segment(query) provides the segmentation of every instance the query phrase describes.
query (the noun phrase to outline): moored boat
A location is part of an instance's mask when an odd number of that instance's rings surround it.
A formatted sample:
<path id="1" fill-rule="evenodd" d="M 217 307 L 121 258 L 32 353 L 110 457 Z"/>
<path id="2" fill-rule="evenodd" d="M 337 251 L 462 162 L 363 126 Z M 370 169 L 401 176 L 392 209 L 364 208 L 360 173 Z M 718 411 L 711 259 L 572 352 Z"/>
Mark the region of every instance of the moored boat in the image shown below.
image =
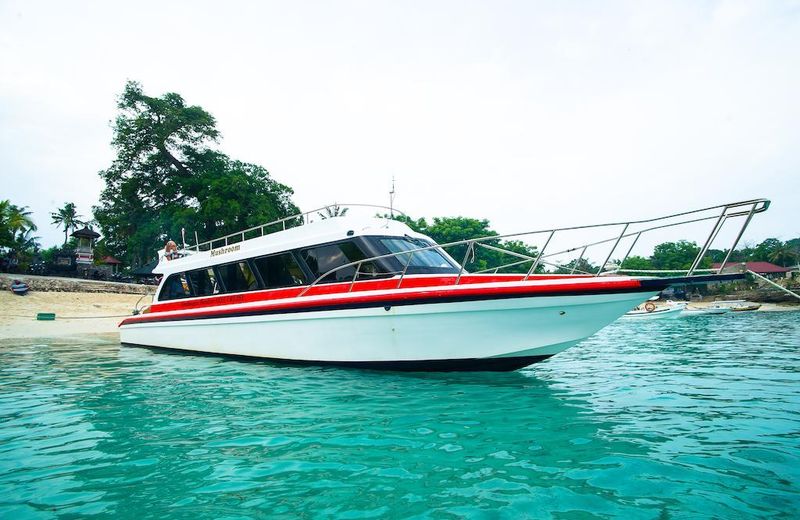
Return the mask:
<path id="1" fill-rule="evenodd" d="M 715 305 L 719 307 L 725 308 L 732 312 L 742 312 L 755 311 L 761 308 L 761 304 L 750 302 L 746 300 L 721 300 L 715 302 Z"/>
<path id="2" fill-rule="evenodd" d="M 649 302 L 642 308 L 637 308 L 627 312 L 621 317 L 624 319 L 663 319 L 676 318 L 680 316 L 684 308 L 684 305 L 671 305 L 658 307 Z"/>
<path id="3" fill-rule="evenodd" d="M 732 313 L 733 312 L 738 312 L 757 311 L 762 306 L 759 304 L 751 304 L 747 305 L 737 306 L 731 308 Z"/>
<path id="4" fill-rule="evenodd" d="M 722 306 L 712 305 L 713 306 L 699 307 L 688 306 L 684 308 L 682 314 L 687 316 L 702 315 L 721 315 L 729 313 L 731 310 L 730 308 Z"/>
<path id="5" fill-rule="evenodd" d="M 127 318 L 119 325 L 122 344 L 271 359 L 289 362 L 411 370 L 513 370 L 547 358 L 581 341 L 672 284 L 703 283 L 711 280 L 738 279 L 741 275 L 713 275 L 664 278 L 623 276 L 610 273 L 542 273 L 536 268 L 549 262 L 545 253 L 549 239 L 535 257 L 512 252 L 512 267 L 525 262 L 527 271 L 516 273 L 483 272 L 469 273 L 465 267 L 479 246 L 497 250 L 497 236 L 441 244 L 390 218 L 337 217 L 306 223 L 313 211 L 302 215 L 304 225 L 296 225 L 298 216 L 276 221 L 286 229 L 271 233 L 264 231 L 272 223 L 177 251 L 170 246 L 153 272 L 163 275 L 153 303 L 145 313 Z M 445 248 L 460 248 L 461 263 L 449 255 Z M 766 210 L 765 202 L 747 201 L 758 211 Z M 560 228 L 529 233 L 548 233 L 550 239 Z"/>

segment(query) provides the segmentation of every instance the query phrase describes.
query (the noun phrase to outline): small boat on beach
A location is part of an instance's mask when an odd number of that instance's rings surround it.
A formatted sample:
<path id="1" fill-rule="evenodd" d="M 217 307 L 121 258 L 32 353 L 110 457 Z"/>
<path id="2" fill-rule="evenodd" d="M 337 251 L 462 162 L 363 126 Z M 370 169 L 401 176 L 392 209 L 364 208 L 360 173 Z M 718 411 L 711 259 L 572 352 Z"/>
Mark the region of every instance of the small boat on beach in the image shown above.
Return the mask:
<path id="1" fill-rule="evenodd" d="M 732 312 L 740 312 L 757 311 L 762 306 L 759 304 L 751 304 L 747 305 L 744 305 L 730 308 Z"/>
<path id="2" fill-rule="evenodd" d="M 732 312 L 744 312 L 755 311 L 761 308 L 761 304 L 750 302 L 746 300 L 722 300 L 714 302 L 716 306 L 725 308 Z"/>
<path id="3" fill-rule="evenodd" d="M 707 315 L 721 315 L 729 313 L 732 308 L 714 305 L 712 306 L 702 307 L 698 307 L 688 306 L 682 310 L 682 315 L 686 316 Z"/>
<path id="4" fill-rule="evenodd" d="M 152 304 L 143 312 L 121 321 L 120 340 L 125 345 L 250 357 L 294 363 L 401 370 L 514 370 L 543 360 L 580 342 L 669 286 L 741 279 L 743 274 L 695 274 L 694 267 L 681 276 L 665 277 L 621 275 L 601 269 L 596 272 L 542 272 L 542 266 L 565 268 L 552 259 L 572 251 L 581 251 L 576 266 L 590 248 L 603 247 L 604 267 L 623 241 L 629 254 L 641 234 L 655 229 L 707 220 L 715 222 L 714 235 L 723 221 L 765 211 L 770 201 L 757 199 L 639 221 L 540 230 L 440 244 L 393 218 L 342 216 L 312 220 L 332 205 L 178 250 L 172 243 L 161 252 L 154 272 L 163 276 Z M 553 236 L 588 228 L 595 238 L 605 228 L 614 230 L 607 238 L 557 251 L 547 250 Z M 475 261 L 476 251 L 485 249 L 511 256 L 511 262 L 490 269 L 466 270 Z M 524 237 L 542 237 L 543 244 L 532 256 L 501 248 L 502 240 L 518 240 Z M 365 205 L 345 205 L 384 211 L 397 212 L 393 208 Z M 683 307 L 675 304 L 663 312 L 678 315 Z M 684 220 L 664 225 L 664 220 L 678 217 Z M 705 246 L 698 256 L 697 266 L 707 250 Z"/>

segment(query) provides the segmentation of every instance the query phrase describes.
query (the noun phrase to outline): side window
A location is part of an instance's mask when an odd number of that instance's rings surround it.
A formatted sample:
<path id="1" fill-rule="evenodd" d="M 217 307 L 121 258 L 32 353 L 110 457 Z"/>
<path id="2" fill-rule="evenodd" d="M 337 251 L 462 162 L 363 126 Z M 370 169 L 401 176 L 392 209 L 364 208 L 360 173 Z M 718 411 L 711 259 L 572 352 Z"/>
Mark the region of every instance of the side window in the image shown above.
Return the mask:
<path id="1" fill-rule="evenodd" d="M 255 267 L 261 276 L 266 288 L 272 288 L 285 287 L 306 284 L 304 273 L 291 253 L 287 253 L 272 256 L 259 258 L 254 261 Z"/>
<path id="2" fill-rule="evenodd" d="M 221 293 L 213 268 L 207 268 L 207 269 L 203 269 L 192 271 L 187 274 L 194 297 L 195 296 L 207 296 Z"/>
<path id="3" fill-rule="evenodd" d="M 218 267 L 218 272 L 227 293 L 228 292 L 240 292 L 258 289 L 258 285 L 256 277 L 249 267 L 248 262 L 241 262 L 224 265 Z"/>
<path id="4" fill-rule="evenodd" d="M 184 298 L 191 296 L 189 284 L 185 273 L 177 273 L 169 276 L 163 286 L 159 296 L 159 301 L 170 300 Z"/>
<path id="5" fill-rule="evenodd" d="M 366 258 L 364 254 L 354 242 L 343 242 L 337 244 L 333 244 L 301 250 L 301 256 L 316 278 L 335 268 Z M 347 281 L 352 280 L 356 270 L 356 266 L 350 266 L 332 273 L 321 281 L 328 282 Z M 358 277 L 362 279 L 366 276 L 374 276 L 380 272 L 376 265 L 372 262 L 362 264 Z"/>

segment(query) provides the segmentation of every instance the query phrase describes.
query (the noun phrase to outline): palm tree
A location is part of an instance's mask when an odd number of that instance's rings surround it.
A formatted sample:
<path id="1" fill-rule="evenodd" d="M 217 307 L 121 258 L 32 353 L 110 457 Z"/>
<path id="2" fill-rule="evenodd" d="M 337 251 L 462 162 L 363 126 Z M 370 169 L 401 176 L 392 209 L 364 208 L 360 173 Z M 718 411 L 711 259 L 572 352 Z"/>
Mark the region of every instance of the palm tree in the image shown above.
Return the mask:
<path id="1" fill-rule="evenodd" d="M 770 254 L 768 260 L 774 263 L 784 266 L 791 265 L 793 261 L 796 262 L 800 257 L 795 249 L 787 242 L 775 248 Z"/>
<path id="2" fill-rule="evenodd" d="M 41 237 L 32 235 L 35 229 L 28 229 L 20 233 L 15 239 L 15 249 L 19 251 L 29 251 L 38 252 L 40 246 L 39 241 Z"/>
<path id="3" fill-rule="evenodd" d="M 76 207 L 74 203 L 69 202 L 65 203 L 64 207 L 57 210 L 57 212 L 51 213 L 52 223 L 58 227 L 63 226 L 65 235 L 64 245 L 66 245 L 68 238 L 68 233 L 70 229 L 74 230 L 79 226 L 87 224 L 79 218 L 82 216 L 76 213 Z"/>
<path id="4" fill-rule="evenodd" d="M 334 203 L 332 206 L 327 206 L 325 209 L 325 213 L 319 212 L 317 213 L 322 219 L 326 219 L 331 218 L 344 216 L 347 212 L 349 208 L 345 207 L 343 208 L 337 204 Z"/>
<path id="5" fill-rule="evenodd" d="M 11 246 L 16 240 L 18 235 L 21 237 L 28 233 L 37 229 L 30 216 L 31 214 L 26 205 L 21 207 L 11 204 L 9 200 L 4 200 L 0 202 L 0 239 L 3 243 L 1 245 Z"/>

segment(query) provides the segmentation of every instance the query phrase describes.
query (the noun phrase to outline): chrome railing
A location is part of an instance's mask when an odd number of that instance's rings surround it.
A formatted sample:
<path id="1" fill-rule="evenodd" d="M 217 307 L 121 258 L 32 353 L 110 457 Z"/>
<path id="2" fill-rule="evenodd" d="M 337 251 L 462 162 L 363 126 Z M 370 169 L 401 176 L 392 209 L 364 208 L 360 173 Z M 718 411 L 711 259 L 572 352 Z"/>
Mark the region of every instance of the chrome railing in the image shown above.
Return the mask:
<path id="1" fill-rule="evenodd" d="M 475 272 L 482 273 L 492 271 L 496 273 L 503 269 L 531 263 L 522 280 L 528 280 L 541 264 L 564 269 L 564 265 L 546 259 L 580 250 L 580 255 L 573 264 L 571 274 L 576 273 L 578 264 L 590 248 L 613 243 L 598 271 L 590 273 L 580 272 L 594 276 L 625 271 L 621 269 L 605 270 L 622 241 L 632 237 L 632 242 L 619 262 L 620 267 L 630 255 L 642 235 L 661 229 L 714 220 L 714 225 L 689 269 L 671 271 L 691 276 L 696 272 L 707 272 L 715 270 L 699 269 L 704 257 L 728 220 L 740 217 L 746 217 L 740 228 L 717 273 L 721 273 L 754 215 L 768 209 L 770 201 L 766 199 L 755 199 L 703 208 L 649 219 L 548 229 L 482 237 L 463 240 L 370 257 L 342 265 L 323 273 L 297 296 L 303 296 L 312 288 L 339 271 L 355 268 L 350 283 L 349 292 L 353 289 L 355 282 L 362 273 L 363 265 L 377 260 L 407 256 L 402 271 L 372 274 L 371 276 L 390 277 L 399 275 L 396 288 L 401 288 L 414 254 L 431 250 L 440 250 L 467 245 L 466 251 L 460 264 L 455 284 L 459 284 L 466 271 L 465 266 L 475 255 L 476 247 L 481 247 L 521 259 L 510 263 Z M 548 246 L 557 233 L 581 230 L 596 230 L 621 227 L 621 231 L 603 239 L 545 254 Z M 511 251 L 487 242 L 497 242 L 506 239 L 516 239 L 537 235 L 546 236 L 543 247 L 533 256 Z M 674 222 L 664 222 L 671 219 L 679 219 Z M 645 225 L 643 229 L 636 228 Z"/>
<path id="2" fill-rule="evenodd" d="M 312 222 L 312 217 L 325 211 L 352 208 L 350 207 L 368 208 L 387 211 L 391 213 L 406 216 L 404 212 L 387 206 L 366 204 L 346 204 L 336 203 L 286 217 L 210 240 L 199 242 L 194 245 L 184 247 L 183 250 L 200 252 L 241 242 L 249 239 L 256 238 Z M 325 218 L 336 218 L 335 214 Z"/>

